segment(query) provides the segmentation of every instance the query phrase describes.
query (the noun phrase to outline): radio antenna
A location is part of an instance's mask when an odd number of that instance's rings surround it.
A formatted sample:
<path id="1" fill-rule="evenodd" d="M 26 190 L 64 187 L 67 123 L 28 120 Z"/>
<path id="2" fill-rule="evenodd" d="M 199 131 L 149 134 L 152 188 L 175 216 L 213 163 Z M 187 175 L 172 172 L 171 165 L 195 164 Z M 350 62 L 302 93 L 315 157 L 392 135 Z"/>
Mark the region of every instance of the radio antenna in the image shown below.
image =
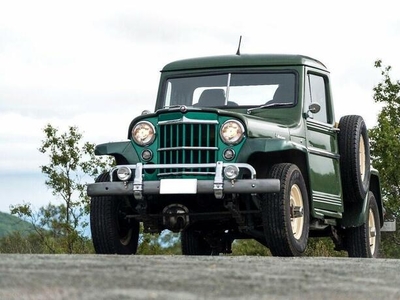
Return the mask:
<path id="1" fill-rule="evenodd" d="M 238 48 L 236 54 L 237 55 L 241 56 L 240 55 L 240 50 L 241 44 L 242 36 L 240 36 Z"/>

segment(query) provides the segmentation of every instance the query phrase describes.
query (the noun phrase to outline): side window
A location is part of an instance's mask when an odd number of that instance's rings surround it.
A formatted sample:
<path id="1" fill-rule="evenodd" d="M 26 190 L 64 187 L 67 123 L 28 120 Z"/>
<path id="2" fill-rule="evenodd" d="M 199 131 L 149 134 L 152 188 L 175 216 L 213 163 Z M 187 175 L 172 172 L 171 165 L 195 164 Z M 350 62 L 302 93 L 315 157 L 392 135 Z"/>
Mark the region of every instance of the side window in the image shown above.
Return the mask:
<path id="1" fill-rule="evenodd" d="M 325 82 L 324 78 L 321 76 L 316 75 L 312 74 L 309 74 L 310 94 L 309 94 L 311 99 L 310 99 L 312 103 L 317 103 L 321 106 L 321 110 L 313 116 L 314 120 L 320 121 L 321 122 L 328 123 L 329 119 L 328 120 L 327 100 L 327 96 Z"/>

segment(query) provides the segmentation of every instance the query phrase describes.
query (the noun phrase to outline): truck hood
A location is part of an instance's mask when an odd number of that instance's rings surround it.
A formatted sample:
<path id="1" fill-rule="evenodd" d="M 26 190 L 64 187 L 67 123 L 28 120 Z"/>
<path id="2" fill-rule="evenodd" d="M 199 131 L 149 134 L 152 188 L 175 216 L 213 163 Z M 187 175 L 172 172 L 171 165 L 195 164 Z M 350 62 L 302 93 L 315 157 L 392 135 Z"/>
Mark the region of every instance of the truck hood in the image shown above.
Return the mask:
<path id="1" fill-rule="evenodd" d="M 243 114 L 241 119 L 245 122 L 247 130 L 247 134 L 249 138 L 272 138 L 289 139 L 289 129 L 286 123 L 278 120 L 274 119 L 270 120 L 263 118 L 259 118 L 252 116 L 243 116 Z"/>
<path id="2" fill-rule="evenodd" d="M 272 138 L 289 139 L 289 127 L 293 121 L 293 120 L 271 117 L 259 117 L 255 115 L 250 115 L 233 111 L 219 109 L 217 108 L 213 108 L 173 107 L 174 108 L 160 109 L 155 112 L 142 115 L 135 118 L 131 123 L 129 128 L 128 137 L 129 139 L 130 131 L 134 123 L 138 122 L 140 120 L 159 116 L 165 114 L 180 112 L 184 114 L 188 112 L 195 112 L 214 113 L 221 116 L 228 116 L 242 121 L 246 128 L 247 136 L 250 138 Z"/>

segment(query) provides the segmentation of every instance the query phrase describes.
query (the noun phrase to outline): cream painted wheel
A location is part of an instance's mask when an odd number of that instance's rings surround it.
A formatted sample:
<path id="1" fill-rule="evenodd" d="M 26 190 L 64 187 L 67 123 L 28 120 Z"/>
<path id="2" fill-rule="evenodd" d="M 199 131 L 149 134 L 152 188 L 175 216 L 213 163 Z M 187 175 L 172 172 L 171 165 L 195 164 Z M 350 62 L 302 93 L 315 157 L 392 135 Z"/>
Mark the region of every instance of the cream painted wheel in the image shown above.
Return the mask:
<path id="1" fill-rule="evenodd" d="M 280 192 L 276 193 L 267 193 L 262 195 L 261 203 L 261 208 L 263 227 L 266 243 L 274 256 L 303 256 L 307 246 L 309 233 L 309 222 L 310 218 L 307 189 L 304 179 L 300 170 L 296 165 L 289 163 L 280 163 L 272 166 L 269 174 L 269 178 L 280 179 Z"/>
<path id="2" fill-rule="evenodd" d="M 366 216 L 365 221 L 361 226 L 355 227 L 351 227 L 347 228 L 345 232 L 346 238 L 346 246 L 348 253 L 350 257 L 354 257 L 375 258 L 379 257 L 379 252 L 381 236 L 380 231 L 380 215 L 377 202 L 373 193 L 369 191 L 368 195 L 369 207 L 368 212 Z"/>
<path id="3" fill-rule="evenodd" d="M 300 188 L 297 184 L 295 184 L 291 187 L 290 198 L 290 208 L 291 226 L 294 238 L 298 240 L 299 240 L 303 232 L 304 222 L 304 208 L 303 199 Z"/>
<path id="4" fill-rule="evenodd" d="M 376 245 L 377 231 L 376 226 L 374 213 L 371 207 L 369 210 L 368 224 L 369 238 L 369 244 L 372 257 L 373 256 L 374 256 L 377 249 Z"/>
<path id="5" fill-rule="evenodd" d="M 364 182 L 366 173 L 366 157 L 365 142 L 363 137 L 361 134 L 359 144 L 359 160 L 360 178 L 363 183 Z"/>

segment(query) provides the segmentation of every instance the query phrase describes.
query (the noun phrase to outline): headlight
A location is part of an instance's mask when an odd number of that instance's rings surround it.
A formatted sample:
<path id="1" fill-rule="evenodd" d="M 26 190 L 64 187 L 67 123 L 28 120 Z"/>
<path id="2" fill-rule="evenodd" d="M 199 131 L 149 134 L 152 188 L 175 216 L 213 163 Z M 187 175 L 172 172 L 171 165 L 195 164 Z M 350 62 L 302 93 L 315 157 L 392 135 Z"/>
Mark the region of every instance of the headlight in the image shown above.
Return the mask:
<path id="1" fill-rule="evenodd" d="M 237 144 L 243 139 L 244 135 L 244 129 L 243 125 L 239 122 L 234 120 L 228 120 L 222 125 L 220 133 L 222 139 L 226 144 L 233 145 Z"/>
<path id="2" fill-rule="evenodd" d="M 143 146 L 151 144 L 154 141 L 155 137 L 155 130 L 153 125 L 149 122 L 145 121 L 141 121 L 134 126 L 132 130 L 132 137 L 133 139 L 138 145 Z"/>

